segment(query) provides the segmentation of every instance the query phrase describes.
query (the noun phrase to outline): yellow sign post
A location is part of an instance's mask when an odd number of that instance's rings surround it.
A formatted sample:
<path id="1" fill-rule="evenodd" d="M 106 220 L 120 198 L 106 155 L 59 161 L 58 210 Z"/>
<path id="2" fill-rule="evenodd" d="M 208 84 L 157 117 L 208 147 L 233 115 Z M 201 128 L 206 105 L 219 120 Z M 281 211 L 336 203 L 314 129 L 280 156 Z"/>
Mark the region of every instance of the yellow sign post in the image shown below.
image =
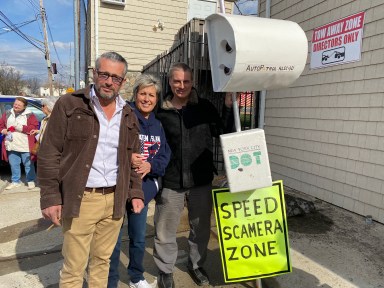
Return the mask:
<path id="1" fill-rule="evenodd" d="M 289 252 L 288 231 L 285 210 L 284 194 L 282 181 L 276 181 L 269 187 L 244 192 L 234 193 L 230 193 L 228 189 L 219 189 L 213 190 L 213 197 L 222 261 L 225 283 L 238 282 L 274 276 L 290 272 L 292 271 Z"/>

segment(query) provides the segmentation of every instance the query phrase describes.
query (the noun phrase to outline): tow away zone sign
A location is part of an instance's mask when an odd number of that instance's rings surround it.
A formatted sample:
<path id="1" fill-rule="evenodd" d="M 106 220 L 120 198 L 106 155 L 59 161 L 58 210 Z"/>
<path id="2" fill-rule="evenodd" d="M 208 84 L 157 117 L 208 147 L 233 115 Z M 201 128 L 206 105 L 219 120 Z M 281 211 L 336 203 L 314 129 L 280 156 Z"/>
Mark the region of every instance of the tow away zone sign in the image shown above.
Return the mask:
<path id="1" fill-rule="evenodd" d="M 283 185 L 282 181 L 276 181 L 269 187 L 244 192 L 234 193 L 230 193 L 228 188 L 213 190 L 214 209 L 215 211 L 225 283 L 238 282 L 274 276 L 290 272 L 292 271 L 289 252 L 288 230 L 286 218 Z"/>
<path id="2" fill-rule="evenodd" d="M 311 52 L 311 58 L 310 67 L 311 69 L 322 68 L 329 66 L 343 64 L 358 61 L 361 59 L 361 48 L 364 20 L 365 12 L 361 12 L 347 17 L 325 25 L 314 29 L 312 37 Z"/>

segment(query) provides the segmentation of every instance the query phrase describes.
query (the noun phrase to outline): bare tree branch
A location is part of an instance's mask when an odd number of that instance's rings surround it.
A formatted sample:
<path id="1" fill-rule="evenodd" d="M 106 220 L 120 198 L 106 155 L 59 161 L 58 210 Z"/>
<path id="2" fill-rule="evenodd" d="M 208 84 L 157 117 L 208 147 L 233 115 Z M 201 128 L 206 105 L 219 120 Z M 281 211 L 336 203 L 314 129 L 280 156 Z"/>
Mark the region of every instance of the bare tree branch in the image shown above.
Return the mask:
<path id="1" fill-rule="evenodd" d="M 0 64 L 0 94 L 7 95 L 18 95 L 24 86 L 25 82 L 22 78 L 22 74 L 13 67 L 8 65 L 8 64 L 4 62 Z"/>

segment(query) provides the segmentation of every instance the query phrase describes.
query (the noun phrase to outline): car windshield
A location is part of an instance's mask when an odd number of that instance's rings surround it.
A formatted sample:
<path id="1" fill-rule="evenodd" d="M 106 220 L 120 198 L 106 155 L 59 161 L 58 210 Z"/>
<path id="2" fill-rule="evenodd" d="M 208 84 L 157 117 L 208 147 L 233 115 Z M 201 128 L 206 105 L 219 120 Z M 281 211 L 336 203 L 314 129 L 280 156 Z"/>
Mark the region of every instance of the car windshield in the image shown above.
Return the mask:
<path id="1" fill-rule="evenodd" d="M 31 105 L 32 104 L 28 104 L 27 109 L 26 107 L 27 112 L 28 110 L 32 112 L 35 115 L 39 122 L 41 122 L 44 117 L 46 116 L 41 109 L 41 108 L 36 107 Z"/>

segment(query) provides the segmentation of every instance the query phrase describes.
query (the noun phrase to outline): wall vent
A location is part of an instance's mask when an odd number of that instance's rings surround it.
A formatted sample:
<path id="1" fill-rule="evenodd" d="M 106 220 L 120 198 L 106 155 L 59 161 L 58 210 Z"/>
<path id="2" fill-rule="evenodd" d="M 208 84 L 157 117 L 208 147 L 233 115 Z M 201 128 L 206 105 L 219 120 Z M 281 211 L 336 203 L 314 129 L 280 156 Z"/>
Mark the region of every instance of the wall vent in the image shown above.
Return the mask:
<path id="1" fill-rule="evenodd" d="M 109 4 L 118 5 L 124 6 L 126 1 L 127 0 L 101 0 L 101 2 Z"/>

